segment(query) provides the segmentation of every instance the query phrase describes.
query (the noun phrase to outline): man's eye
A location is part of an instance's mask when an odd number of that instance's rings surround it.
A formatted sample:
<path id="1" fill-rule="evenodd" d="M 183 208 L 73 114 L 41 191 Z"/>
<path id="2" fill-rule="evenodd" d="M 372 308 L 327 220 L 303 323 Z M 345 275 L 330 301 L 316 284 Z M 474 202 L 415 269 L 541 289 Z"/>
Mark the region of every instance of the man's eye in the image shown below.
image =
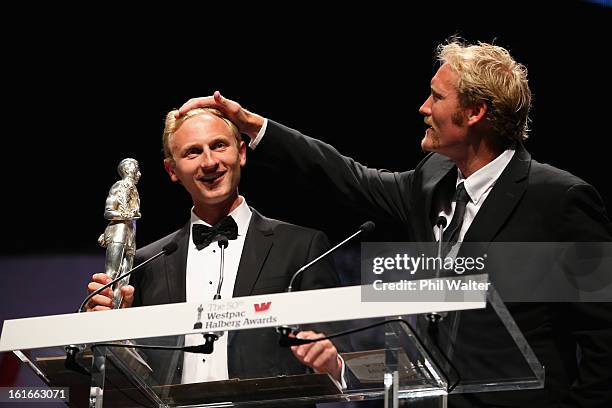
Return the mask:
<path id="1" fill-rule="evenodd" d="M 185 154 L 186 157 L 190 157 L 195 156 L 199 154 L 199 151 L 196 149 L 190 149 L 186 151 Z"/>
<path id="2" fill-rule="evenodd" d="M 218 142 L 213 145 L 213 149 L 218 150 L 216 149 L 221 149 L 226 147 L 226 144 L 222 142 Z"/>

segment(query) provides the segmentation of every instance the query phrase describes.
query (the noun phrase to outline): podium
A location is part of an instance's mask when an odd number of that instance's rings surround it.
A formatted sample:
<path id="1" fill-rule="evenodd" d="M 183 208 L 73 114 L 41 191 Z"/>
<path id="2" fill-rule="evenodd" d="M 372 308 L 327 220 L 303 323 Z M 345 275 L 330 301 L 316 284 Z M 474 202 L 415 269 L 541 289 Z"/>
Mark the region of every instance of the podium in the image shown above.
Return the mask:
<path id="1" fill-rule="evenodd" d="M 11 320 L 5 322 L 0 343 L 0 351 L 13 351 L 51 387 L 69 387 L 69 407 L 185 407 L 214 406 L 261 407 L 313 405 L 317 403 L 380 400 L 385 407 L 396 407 L 400 399 L 411 399 L 423 406 L 446 407 L 449 396 L 542 388 L 544 383 L 544 370 L 494 289 L 488 284 L 488 290 L 475 291 L 464 299 L 448 301 L 442 293 L 440 301 L 420 302 L 362 302 L 364 286 L 356 286 L 235 298 L 199 304 L 185 303 L 152 306 L 93 313 L 70 314 Z M 344 375 L 337 380 L 326 374 L 315 373 L 297 361 L 289 348 L 280 346 L 277 328 L 282 326 L 340 335 L 331 339 L 343 360 Z M 214 354 L 198 354 L 177 350 L 186 345 L 204 343 L 204 333 L 222 335 L 213 345 Z M 227 363 L 227 380 L 199 382 L 220 360 Z M 83 345 L 72 367 L 66 368 L 64 345 Z M 487 275 L 441 278 L 433 281 L 476 279 L 486 283 Z"/>

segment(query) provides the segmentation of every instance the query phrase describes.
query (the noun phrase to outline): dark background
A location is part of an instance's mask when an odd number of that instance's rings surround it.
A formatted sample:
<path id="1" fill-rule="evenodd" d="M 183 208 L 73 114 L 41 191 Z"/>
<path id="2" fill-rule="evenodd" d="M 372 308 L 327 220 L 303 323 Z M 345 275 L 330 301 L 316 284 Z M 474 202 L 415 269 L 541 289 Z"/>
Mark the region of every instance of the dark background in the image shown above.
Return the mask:
<path id="1" fill-rule="evenodd" d="M 609 212 L 612 208 L 612 185 L 609 181 L 610 53 L 611 0 L 602 0 L 600 5 L 579 1 L 545 2 L 430 2 L 426 5 L 371 3 L 319 4 L 311 2 L 260 10 L 260 5 L 231 4 L 222 9 L 209 2 L 198 7 L 184 3 L 164 3 L 161 15 L 151 9 L 94 3 L 87 9 L 81 6 L 30 5 L 3 11 L 1 34 L 3 117 L 0 128 L 3 142 L 2 225 L 0 259 L 0 325 L 7 319 L 72 312 L 81 301 L 91 273 L 102 270 L 104 251 L 95 241 L 106 225 L 103 214 L 108 189 L 118 178 L 116 167 L 121 158 L 134 157 L 140 162 L 142 175 L 139 185 L 143 218 L 138 223 L 138 248 L 179 228 L 189 218 L 190 199 L 180 186 L 172 185 L 162 167 L 161 138 L 165 113 L 191 97 L 208 95 L 217 89 L 251 110 L 328 142 L 366 165 L 398 170 L 412 169 L 423 156 L 419 146 L 425 127 L 417 110 L 429 93 L 429 80 L 435 71 L 434 52 L 436 45 L 455 33 L 471 41 L 492 41 L 509 49 L 514 57 L 527 66 L 534 95 L 531 138 L 525 145 L 536 159 L 570 171 L 598 188 Z M 250 157 L 241 188 L 249 203 L 266 215 L 325 230 L 336 243 L 368 217 L 354 212 L 288 173 L 257 162 Z M 8 352 L 0 355 L 0 385 L 39 385 L 43 384 Z M 375 239 L 402 239 L 401 232 L 379 220 Z M 344 270 L 349 270 L 354 259 L 345 261 Z"/>
<path id="2" fill-rule="evenodd" d="M 527 65 L 534 96 L 531 139 L 525 145 L 536 159 L 570 171 L 598 188 L 608 209 L 612 208 L 612 186 L 609 182 L 609 69 L 604 62 L 610 54 L 609 28 L 612 8 L 583 2 L 561 2 L 544 9 L 525 3 L 438 3 L 426 8 L 389 8 L 353 5 L 351 9 L 333 11 L 316 4 L 237 21 L 228 9 L 223 12 L 168 8 L 168 24 L 152 21 L 142 15 L 119 12 L 98 19 L 95 13 L 66 24 L 41 17 L 32 36 L 22 27 L 17 41 L 5 41 L 9 57 L 5 62 L 6 101 L 11 105 L 5 112 L 5 155 L 3 213 L 2 251 L 5 255 L 75 253 L 104 254 L 95 241 L 106 225 L 102 212 L 109 187 L 117 180 L 116 166 L 123 157 L 137 158 L 143 175 L 139 184 L 142 218 L 138 224 L 137 242 L 140 247 L 180 227 L 187 220 L 191 203 L 185 191 L 170 182 L 162 167 L 161 140 L 164 114 L 191 97 L 208 95 L 218 89 L 247 108 L 327 142 L 368 166 L 407 171 L 421 160 L 420 141 L 425 129 L 418 108 L 428 95 L 430 79 L 437 67 L 434 62 L 435 45 L 456 33 L 470 41 L 492 41 L 509 49 L 515 58 Z M 355 214 L 288 173 L 257 162 L 252 155 L 240 189 L 250 204 L 266 215 L 325 230 L 335 242 L 365 220 L 365 215 Z M 392 239 L 400 236 L 381 226 L 378 237 Z"/>

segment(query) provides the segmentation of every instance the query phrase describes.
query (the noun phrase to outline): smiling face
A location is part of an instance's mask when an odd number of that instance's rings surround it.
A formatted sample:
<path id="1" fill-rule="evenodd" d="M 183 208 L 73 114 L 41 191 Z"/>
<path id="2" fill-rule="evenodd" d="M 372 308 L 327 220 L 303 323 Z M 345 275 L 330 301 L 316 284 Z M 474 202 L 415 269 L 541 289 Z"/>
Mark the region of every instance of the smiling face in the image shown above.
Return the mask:
<path id="1" fill-rule="evenodd" d="M 196 213 L 201 217 L 212 208 L 224 208 L 228 213 L 239 205 L 238 188 L 241 172 L 241 168 L 246 162 L 246 144 L 242 141 L 238 141 L 233 131 L 224 120 L 210 113 L 204 112 L 187 118 L 179 127 L 168 140 L 172 158 L 164 159 L 164 166 L 173 181 L 181 183 L 192 197 Z"/>
<path id="2" fill-rule="evenodd" d="M 431 80 L 431 94 L 419 109 L 420 113 L 425 116 L 424 121 L 428 126 L 424 137 L 421 142 L 421 146 L 424 151 L 430 151 L 439 153 L 454 159 L 461 155 L 466 145 L 468 127 L 466 121 L 466 110 L 460 106 L 456 84 L 457 80 L 457 75 L 448 64 L 443 64 Z"/>

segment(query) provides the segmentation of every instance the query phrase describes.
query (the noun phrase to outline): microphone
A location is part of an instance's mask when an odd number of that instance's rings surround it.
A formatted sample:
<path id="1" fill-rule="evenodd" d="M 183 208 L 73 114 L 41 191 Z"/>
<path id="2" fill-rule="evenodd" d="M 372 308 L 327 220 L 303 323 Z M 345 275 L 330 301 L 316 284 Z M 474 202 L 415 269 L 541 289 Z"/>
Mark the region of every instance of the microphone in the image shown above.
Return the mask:
<path id="1" fill-rule="evenodd" d="M 442 252 L 443 234 L 443 230 L 447 224 L 447 219 L 443 216 L 439 216 L 436 221 L 436 225 L 438 228 L 439 235 L 438 244 L 437 257 L 439 261 L 436 266 L 435 278 L 440 278 L 440 270 L 442 262 Z M 432 322 L 436 323 L 443 319 L 447 314 L 446 312 L 439 313 L 437 312 L 427 313 L 427 319 Z"/>
<path id="2" fill-rule="evenodd" d="M 442 233 L 443 228 L 445 228 L 447 224 L 447 222 L 446 217 L 442 216 L 439 216 L 436 221 L 435 226 L 437 226 L 439 228 L 439 232 Z"/>
<path id="3" fill-rule="evenodd" d="M 91 346 L 92 352 L 95 348 L 104 347 L 115 347 L 119 348 L 142 349 L 155 350 L 178 351 L 193 353 L 206 354 L 210 354 L 213 352 L 212 343 L 193 346 L 184 346 L 180 347 L 174 346 L 149 345 L 128 343 L 130 344 L 122 343 L 96 343 Z"/>
<path id="4" fill-rule="evenodd" d="M 213 345 L 218 338 L 223 335 L 223 332 L 207 332 L 202 334 L 204 338 L 205 342 L 202 344 L 190 346 L 175 347 L 171 346 L 147 345 L 126 344 L 118 343 L 99 343 L 91 346 L 92 350 L 97 347 L 105 346 L 110 347 L 163 350 L 190 352 L 191 353 L 212 354 L 214 350 Z M 228 245 L 227 237 L 221 236 L 218 244 L 221 249 L 220 282 L 217 289 L 217 293 L 214 296 L 212 300 L 221 299 L 220 290 L 222 285 L 224 265 L 224 250 Z M 65 348 L 69 357 L 66 360 L 70 367 L 82 373 L 84 369 L 77 364 L 75 368 L 74 355 L 79 351 L 78 346 L 70 346 Z M 194 325 L 193 329 L 201 329 L 202 325 L 199 315 L 198 320 Z M 173 252 L 176 248 L 171 247 L 169 253 Z M 160 255 L 161 253 L 155 255 L 151 260 Z M 203 310 L 200 304 L 199 313 Z M 71 360 L 69 364 L 67 360 Z"/>
<path id="5" fill-rule="evenodd" d="M 375 223 L 371 221 L 367 221 L 361 225 L 358 230 L 347 238 L 330 249 L 324 253 L 307 264 L 303 266 L 297 271 L 293 275 L 287 288 L 287 292 L 291 292 L 293 283 L 297 276 L 314 264 L 331 253 L 344 244 L 361 233 L 367 234 L 371 232 L 375 229 Z"/>
<path id="6" fill-rule="evenodd" d="M 293 288 L 293 284 L 296 277 L 317 262 L 328 255 L 347 242 L 361 233 L 368 234 L 372 232 L 375 228 L 375 223 L 371 221 L 365 221 L 356 232 L 321 255 L 300 268 L 293 275 L 287 288 L 287 293 L 291 292 Z M 285 325 L 279 326 L 276 329 L 280 336 L 279 342 L 283 342 L 289 335 L 297 330 L 297 328 Z"/>
<path id="7" fill-rule="evenodd" d="M 115 283 L 128 276 L 140 269 L 159 257 L 163 255 L 168 255 L 174 252 L 178 247 L 177 243 L 172 241 L 164 246 L 161 251 L 138 265 L 127 272 L 117 277 L 110 282 L 103 286 L 99 288 L 86 297 L 79 307 L 76 312 L 79 313 L 83 312 L 85 306 L 90 299 Z"/>
<path id="8" fill-rule="evenodd" d="M 391 319 L 383 320 L 364 326 L 339 332 L 322 337 L 313 339 L 303 339 L 295 337 L 279 338 L 279 346 L 284 347 L 299 346 L 305 344 L 310 344 L 322 341 L 329 340 L 339 337 L 371 329 L 378 326 L 397 323 L 402 323 L 409 328 L 419 348 L 425 348 L 425 344 L 410 322 L 400 317 Z M 447 388 L 448 393 L 452 392 L 461 381 L 461 376 L 459 371 L 448 356 L 436 343 L 439 352 L 458 379 L 452 385 L 449 380 L 449 376 L 443 374 L 448 383 Z"/>
<path id="9" fill-rule="evenodd" d="M 208 332 L 202 333 L 205 343 L 200 345 L 184 347 L 184 351 L 207 354 L 211 354 L 214 350 L 214 342 L 218 340 L 225 333 L 222 331 L 220 332 Z M 219 280 L 216 293 L 213 298 L 213 300 L 221 300 L 221 295 L 220 293 L 224 276 L 224 250 L 228 247 L 229 243 L 228 238 L 223 235 L 219 235 L 218 245 L 220 249 L 220 259 Z M 199 324 L 195 323 L 194 328 Z M 201 322 L 200 327 L 201 329 Z"/>
<path id="10" fill-rule="evenodd" d="M 76 311 L 76 313 L 80 313 L 84 311 L 85 306 L 90 299 L 123 278 L 132 274 L 159 257 L 163 255 L 168 255 L 177 250 L 178 246 L 175 242 L 171 242 L 162 247 L 162 251 L 161 251 L 120 276 L 103 286 L 93 292 L 84 299 L 80 306 Z M 78 353 L 84 350 L 84 345 L 76 345 L 72 344 L 65 347 L 66 355 L 65 366 L 66 368 L 80 373 L 85 375 L 89 375 L 89 372 L 85 369 L 75 360 Z"/>
<path id="11" fill-rule="evenodd" d="M 220 257 L 221 255 L 220 261 L 219 280 L 216 294 L 214 295 L 213 300 L 221 299 L 221 295 L 220 293 L 223 281 L 224 275 L 224 252 L 225 248 L 227 248 L 229 243 L 227 238 L 224 236 L 220 236 L 218 243 L 220 250 Z"/>
<path id="12" fill-rule="evenodd" d="M 447 219 L 443 216 L 439 216 L 437 220 L 436 221 L 436 225 L 438 228 L 439 235 L 438 244 L 438 248 L 437 257 L 441 259 L 442 253 L 443 231 L 447 224 Z M 440 273 L 440 262 L 437 266 L 436 271 L 436 278 L 438 278 Z"/>

